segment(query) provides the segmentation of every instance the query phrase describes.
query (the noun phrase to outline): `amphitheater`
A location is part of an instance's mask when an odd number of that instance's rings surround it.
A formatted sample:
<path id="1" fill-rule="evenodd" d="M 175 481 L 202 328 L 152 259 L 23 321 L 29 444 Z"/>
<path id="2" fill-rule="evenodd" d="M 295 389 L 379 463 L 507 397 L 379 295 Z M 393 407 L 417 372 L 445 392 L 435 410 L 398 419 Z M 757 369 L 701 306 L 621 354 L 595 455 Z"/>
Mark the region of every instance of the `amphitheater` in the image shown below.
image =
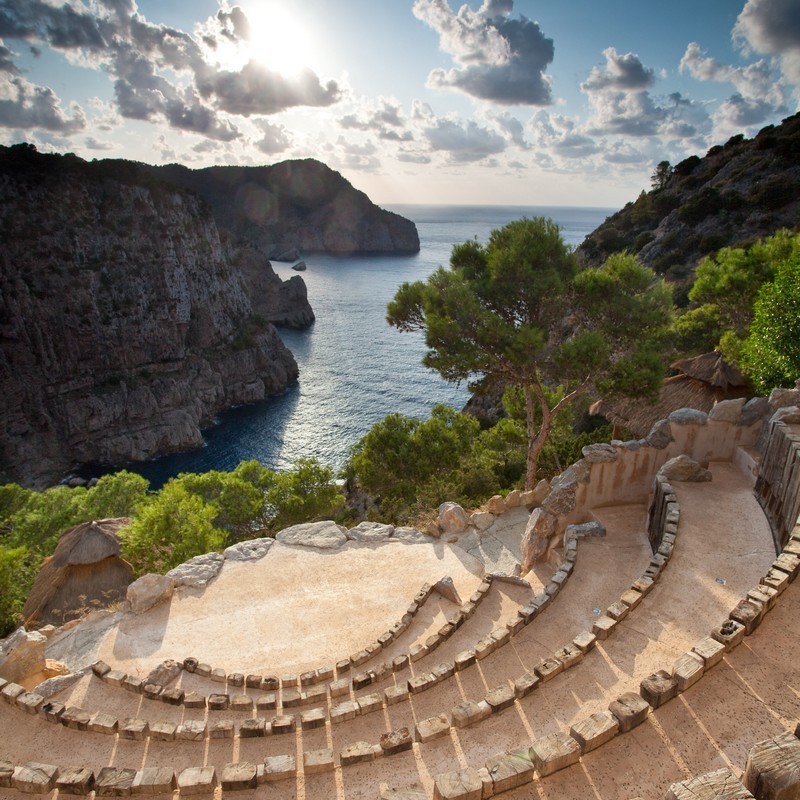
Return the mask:
<path id="1" fill-rule="evenodd" d="M 489 797 L 624 800 L 635 798 L 800 798 L 800 591 L 793 581 L 800 568 L 800 390 L 777 390 L 767 399 L 721 402 L 708 414 L 683 408 L 656 425 L 647 439 L 587 447 L 583 458 L 554 481 L 547 496 L 532 510 L 516 492 L 487 524 L 437 538 L 418 531 L 368 523 L 347 531 L 332 523 L 316 523 L 195 559 L 166 576 L 142 578 L 121 609 L 94 612 L 78 622 L 36 632 L 16 631 L 0 649 L 0 797 L 141 795 L 311 799 L 478 800 Z M 709 468 L 710 482 L 677 479 L 662 468 L 680 455 Z"/>

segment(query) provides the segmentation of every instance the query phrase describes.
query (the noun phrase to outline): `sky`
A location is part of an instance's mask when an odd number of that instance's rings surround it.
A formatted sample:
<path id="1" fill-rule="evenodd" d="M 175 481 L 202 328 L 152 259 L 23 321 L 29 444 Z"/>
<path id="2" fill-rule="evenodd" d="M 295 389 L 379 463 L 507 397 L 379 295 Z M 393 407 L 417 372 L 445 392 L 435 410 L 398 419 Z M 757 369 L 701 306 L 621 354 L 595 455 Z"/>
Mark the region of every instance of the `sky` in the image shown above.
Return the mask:
<path id="1" fill-rule="evenodd" d="M 742 132 L 748 137 L 794 113 L 800 108 L 800 0 L 474 0 L 239 0 L 0 0 L 0 145 L 29 141 L 43 151 L 72 152 L 84 158 L 126 158 L 153 164 L 178 162 L 194 168 L 222 164 L 261 165 L 296 158 L 316 157 L 338 171 L 376 202 L 620 207 L 650 187 L 650 177 L 661 160 L 676 163 Z"/>

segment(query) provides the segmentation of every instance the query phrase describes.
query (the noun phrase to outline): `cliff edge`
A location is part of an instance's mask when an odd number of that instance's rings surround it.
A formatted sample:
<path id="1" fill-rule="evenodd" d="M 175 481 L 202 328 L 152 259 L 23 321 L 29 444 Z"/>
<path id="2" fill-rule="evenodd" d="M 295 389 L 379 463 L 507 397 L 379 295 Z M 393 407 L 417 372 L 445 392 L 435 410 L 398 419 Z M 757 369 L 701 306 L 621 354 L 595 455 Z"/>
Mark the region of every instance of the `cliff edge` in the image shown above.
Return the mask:
<path id="1" fill-rule="evenodd" d="M 132 162 L 86 162 L 76 157 L 39 154 L 30 144 L 0 149 L 0 422 L 0 481 L 16 480 L 29 486 L 43 486 L 81 462 L 121 463 L 202 445 L 201 430 L 222 410 L 282 392 L 298 378 L 297 364 L 269 320 L 302 326 L 313 320 L 303 286 L 279 280 L 263 257 L 223 246 L 212 213 L 199 197 L 157 179 Z M 240 262 L 257 275 L 265 290 L 254 305 Z"/>

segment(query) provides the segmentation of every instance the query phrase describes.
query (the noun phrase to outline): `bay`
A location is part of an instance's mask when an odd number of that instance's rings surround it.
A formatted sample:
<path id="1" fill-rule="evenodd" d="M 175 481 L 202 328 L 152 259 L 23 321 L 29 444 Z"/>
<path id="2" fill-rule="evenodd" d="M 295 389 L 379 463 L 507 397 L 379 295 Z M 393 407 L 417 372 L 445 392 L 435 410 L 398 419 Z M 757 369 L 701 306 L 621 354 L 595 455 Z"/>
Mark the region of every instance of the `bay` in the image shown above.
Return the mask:
<path id="1" fill-rule="evenodd" d="M 287 470 L 300 458 L 313 457 L 339 471 L 354 444 L 376 423 L 392 412 L 424 419 L 438 402 L 460 409 L 468 398 L 467 386 L 447 383 L 420 363 L 426 349 L 421 334 L 401 333 L 385 323 L 386 306 L 403 282 L 424 279 L 438 267 L 447 265 L 453 245 L 475 238 L 484 243 L 492 230 L 520 217 L 548 216 L 560 225 L 565 242 L 575 247 L 611 213 L 612 209 L 564 207 L 396 205 L 386 207 L 416 222 L 420 238 L 421 251 L 413 255 L 354 256 L 302 255 L 309 268 L 302 274 L 317 321 L 307 331 L 280 330 L 281 338 L 294 354 L 300 370 L 299 382 L 281 395 L 251 406 L 237 408 L 220 415 L 215 426 L 204 432 L 204 448 L 126 466 L 148 478 L 155 489 L 177 473 L 234 469 L 242 460 L 255 459 L 272 469 Z M 284 279 L 296 274 L 287 263 L 272 262 L 276 272 Z"/>

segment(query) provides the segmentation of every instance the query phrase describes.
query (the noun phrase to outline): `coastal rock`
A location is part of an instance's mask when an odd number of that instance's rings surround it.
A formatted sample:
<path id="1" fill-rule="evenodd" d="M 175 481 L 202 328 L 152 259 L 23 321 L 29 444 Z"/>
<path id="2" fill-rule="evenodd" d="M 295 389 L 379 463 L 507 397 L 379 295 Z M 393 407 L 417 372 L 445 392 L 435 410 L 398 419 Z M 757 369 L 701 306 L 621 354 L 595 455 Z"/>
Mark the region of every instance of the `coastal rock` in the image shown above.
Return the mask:
<path id="1" fill-rule="evenodd" d="M 550 490 L 550 483 L 545 479 L 540 479 L 533 489 L 522 492 L 521 497 L 522 505 L 530 509 L 540 505 L 547 496 Z"/>
<path id="2" fill-rule="evenodd" d="M 471 514 L 469 518 L 470 525 L 471 525 L 481 532 L 489 529 L 496 519 L 494 515 L 487 511 L 476 511 Z"/>
<path id="3" fill-rule="evenodd" d="M 284 544 L 327 549 L 334 549 L 342 546 L 347 540 L 346 528 L 330 520 L 325 521 L 295 525 L 281 531 L 275 536 L 276 540 Z"/>
<path id="4" fill-rule="evenodd" d="M 552 537 L 555 533 L 556 516 L 541 507 L 534 509 L 530 517 L 521 543 L 521 574 L 525 575 L 532 569 L 535 564 L 542 560 L 547 551 Z"/>
<path id="5" fill-rule="evenodd" d="M 670 442 L 674 440 L 672 434 L 669 420 L 663 419 L 655 423 L 645 440 L 647 445 L 660 449 L 666 448 Z"/>
<path id="6" fill-rule="evenodd" d="M 501 495 L 493 495 L 484 505 L 485 510 L 496 516 L 501 516 L 507 509 L 505 498 Z"/>
<path id="7" fill-rule="evenodd" d="M 233 561 L 250 561 L 259 560 L 267 554 L 274 541 L 272 538 L 264 537 L 237 543 L 227 548 L 223 551 L 223 555 L 226 560 Z"/>
<path id="8" fill-rule="evenodd" d="M 582 456 L 590 463 L 600 463 L 617 461 L 617 450 L 613 445 L 606 443 L 600 443 L 596 444 L 592 444 L 582 447 Z"/>
<path id="9" fill-rule="evenodd" d="M 720 421 L 735 424 L 739 423 L 745 403 L 745 398 L 737 398 L 735 399 L 725 400 L 717 402 L 708 414 L 709 421 Z"/>
<path id="10" fill-rule="evenodd" d="M 706 425 L 709 417 L 707 413 L 696 409 L 688 408 L 683 408 L 673 411 L 668 418 L 669 422 L 678 425 Z"/>
<path id="11" fill-rule="evenodd" d="M 182 586 L 201 588 L 207 585 L 220 571 L 224 562 L 224 556 L 219 553 L 208 553 L 193 558 L 167 572 L 166 576 L 174 580 L 176 588 Z"/>
<path id="12" fill-rule="evenodd" d="M 138 614 L 148 610 L 154 606 L 171 598 L 175 587 L 175 581 L 169 576 L 150 573 L 139 578 L 127 587 L 127 597 L 133 613 Z"/>
<path id="13" fill-rule="evenodd" d="M 772 408 L 767 398 L 755 397 L 747 401 L 743 407 L 740 419 L 739 424 L 743 426 L 750 426 L 763 419 L 772 413 Z"/>

